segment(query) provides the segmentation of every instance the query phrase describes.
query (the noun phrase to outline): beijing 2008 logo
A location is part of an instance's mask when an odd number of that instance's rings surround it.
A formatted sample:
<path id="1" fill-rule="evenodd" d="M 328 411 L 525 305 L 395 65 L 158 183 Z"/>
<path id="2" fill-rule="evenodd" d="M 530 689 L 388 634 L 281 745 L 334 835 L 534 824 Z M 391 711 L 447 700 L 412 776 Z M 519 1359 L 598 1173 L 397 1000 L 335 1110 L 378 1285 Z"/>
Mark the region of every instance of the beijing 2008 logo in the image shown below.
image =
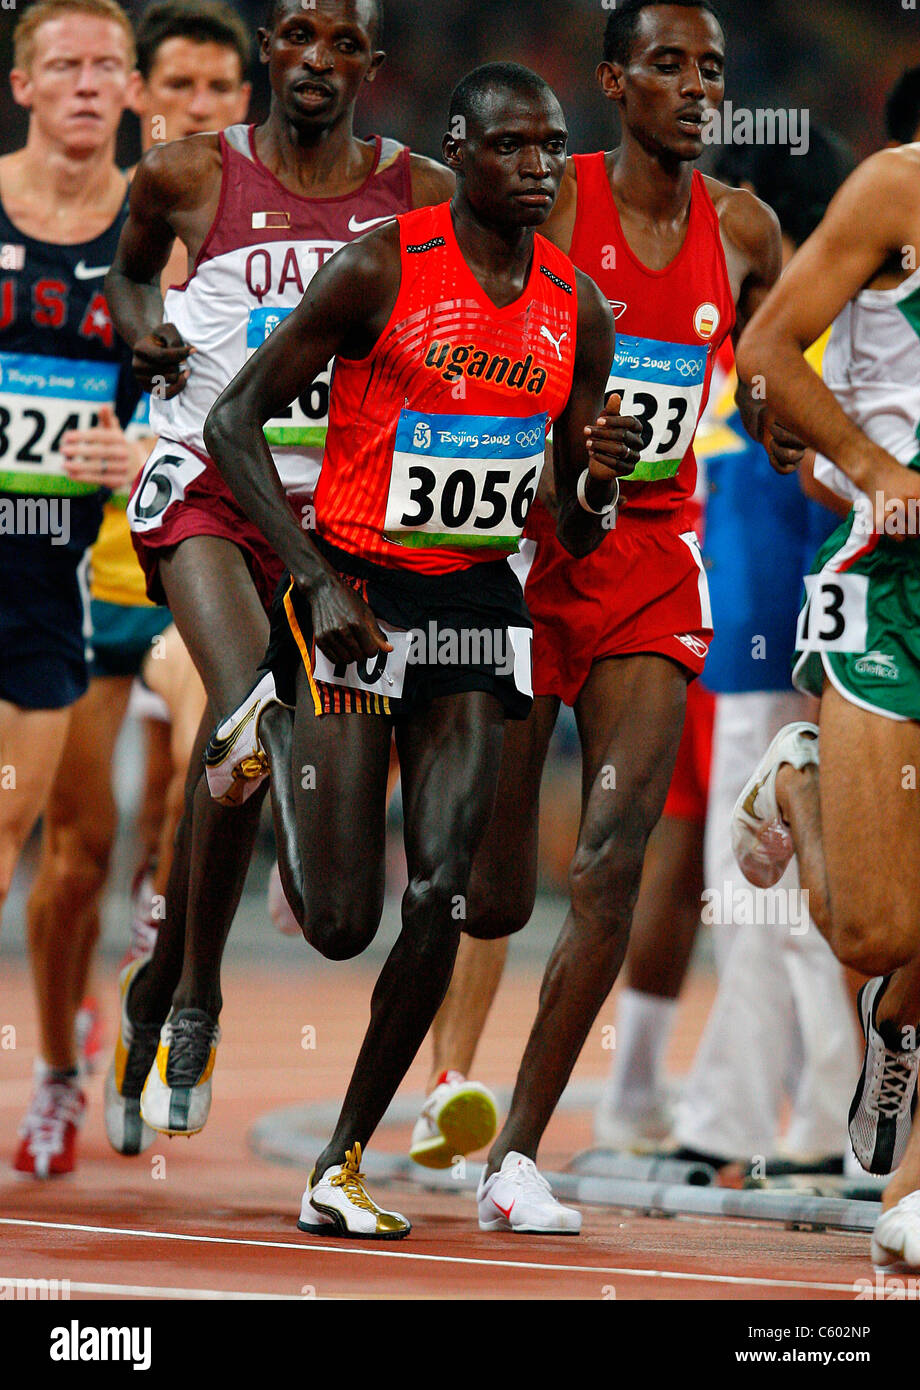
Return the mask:
<path id="1" fill-rule="evenodd" d="M 415 424 L 413 439 L 413 446 L 417 448 L 429 449 L 431 445 L 431 430 L 430 426 L 427 422 L 421 421 Z"/>

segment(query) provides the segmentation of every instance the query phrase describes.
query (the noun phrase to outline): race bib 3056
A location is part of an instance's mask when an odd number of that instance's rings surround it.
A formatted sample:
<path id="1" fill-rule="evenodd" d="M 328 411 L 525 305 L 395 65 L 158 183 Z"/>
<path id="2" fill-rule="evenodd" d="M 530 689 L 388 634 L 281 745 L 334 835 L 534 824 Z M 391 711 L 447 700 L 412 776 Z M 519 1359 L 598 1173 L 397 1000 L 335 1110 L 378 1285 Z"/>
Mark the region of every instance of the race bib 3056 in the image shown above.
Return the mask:
<path id="1" fill-rule="evenodd" d="M 445 544 L 461 548 L 492 547 L 515 551 L 538 485 L 544 459 L 546 413 L 523 418 L 431 414 L 403 409 L 398 423 L 384 526 L 386 537 L 405 545 L 431 547 Z"/>

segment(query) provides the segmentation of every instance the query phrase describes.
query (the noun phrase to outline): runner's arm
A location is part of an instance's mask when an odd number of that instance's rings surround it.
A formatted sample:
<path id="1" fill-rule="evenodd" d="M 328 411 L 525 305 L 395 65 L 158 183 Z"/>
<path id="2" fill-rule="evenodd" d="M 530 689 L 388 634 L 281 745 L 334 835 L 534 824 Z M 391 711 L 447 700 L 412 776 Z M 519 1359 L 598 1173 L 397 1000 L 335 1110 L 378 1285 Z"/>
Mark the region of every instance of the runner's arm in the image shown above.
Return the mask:
<path id="1" fill-rule="evenodd" d="M 193 347 L 184 343 L 176 328 L 164 324 L 161 274 L 168 262 L 177 234 L 173 224 L 176 214 L 191 211 L 202 201 L 218 149 L 207 142 L 214 137 L 198 137 L 188 141 L 175 142 L 149 150 L 139 163 L 131 185 L 129 213 L 103 288 L 118 333 L 134 350 L 133 369 L 141 388 L 170 397 L 183 387 L 188 375 L 183 365 Z"/>
<path id="2" fill-rule="evenodd" d="M 736 347 L 745 327 L 778 280 L 782 269 L 782 243 L 779 222 L 773 210 L 747 190 L 733 189 L 727 194 L 720 218 L 722 230 L 738 252 L 747 269 L 740 288 L 732 337 Z M 750 383 L 739 373 L 735 398 L 745 427 L 752 438 L 764 445 L 774 466 L 781 472 L 791 471 L 799 464 L 805 452 L 804 443 L 778 420 L 764 398 L 762 390 L 752 389 L 759 383 Z"/>
<path id="3" fill-rule="evenodd" d="M 264 423 L 305 392 L 333 356 L 362 359 L 370 351 L 386 323 L 400 286 L 399 229 L 392 223 L 341 249 L 314 277 L 299 305 L 275 328 L 217 400 L 204 423 L 204 443 L 242 508 L 284 561 L 298 587 L 309 597 L 336 577 L 296 521 L 288 503 L 263 432 Z"/>
<path id="4" fill-rule="evenodd" d="M 617 490 L 611 481 L 630 472 L 635 464 L 628 461 L 627 450 L 642 448 L 637 421 L 618 416 L 619 397 L 611 397 L 610 421 L 604 413 L 604 392 L 614 354 L 615 336 L 613 317 L 608 304 L 592 280 L 576 271 L 578 302 L 577 334 L 572 386 L 567 405 L 553 427 L 553 455 L 555 490 L 558 504 L 557 537 L 568 552 L 579 559 L 597 548 L 610 526 L 615 513 L 599 515 L 585 509 L 577 497 L 577 482 L 587 467 L 590 474 L 585 486 L 586 498 L 593 508 L 602 508 L 615 498 Z"/>
<path id="5" fill-rule="evenodd" d="M 826 330 L 843 308 L 894 257 L 898 264 L 920 225 L 920 161 L 911 149 L 885 150 L 871 157 L 850 176 L 833 199 L 821 224 L 792 260 L 783 277 L 752 320 L 738 347 L 738 369 L 750 380 L 755 374 L 764 378 L 768 400 L 791 426 L 841 468 L 864 493 L 890 486 L 914 494 L 901 465 L 848 418 L 829 389 L 804 358 L 805 349 Z"/>

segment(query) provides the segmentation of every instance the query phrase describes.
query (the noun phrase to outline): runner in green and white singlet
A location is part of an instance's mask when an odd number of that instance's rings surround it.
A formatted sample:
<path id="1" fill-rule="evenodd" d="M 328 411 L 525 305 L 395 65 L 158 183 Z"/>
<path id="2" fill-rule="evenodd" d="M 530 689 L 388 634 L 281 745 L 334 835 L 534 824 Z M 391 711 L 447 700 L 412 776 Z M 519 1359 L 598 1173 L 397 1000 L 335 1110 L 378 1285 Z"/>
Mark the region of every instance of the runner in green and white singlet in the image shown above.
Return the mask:
<path id="1" fill-rule="evenodd" d="M 771 406 L 825 457 L 815 475 L 853 500 L 853 511 L 817 556 L 799 623 L 796 681 L 822 698 L 820 725 L 792 724 L 778 734 L 741 793 L 733 818 L 733 848 L 744 873 L 760 887 L 775 883 L 794 853 L 812 916 L 840 960 L 872 978 L 859 995 L 866 1044 L 865 1060 L 848 1120 L 856 1158 L 872 1173 L 893 1173 L 871 1244 L 876 1266 L 920 1265 L 920 1128 L 912 1126 L 920 1051 L 916 1046 L 920 1016 L 920 820 L 916 779 L 920 760 L 920 281 L 915 254 L 920 241 L 920 144 L 880 152 L 865 162 L 840 189 L 823 221 L 750 325 L 738 349 L 738 371 L 748 380 L 761 377 Z M 802 351 L 833 322 L 822 381 L 806 364 Z"/>

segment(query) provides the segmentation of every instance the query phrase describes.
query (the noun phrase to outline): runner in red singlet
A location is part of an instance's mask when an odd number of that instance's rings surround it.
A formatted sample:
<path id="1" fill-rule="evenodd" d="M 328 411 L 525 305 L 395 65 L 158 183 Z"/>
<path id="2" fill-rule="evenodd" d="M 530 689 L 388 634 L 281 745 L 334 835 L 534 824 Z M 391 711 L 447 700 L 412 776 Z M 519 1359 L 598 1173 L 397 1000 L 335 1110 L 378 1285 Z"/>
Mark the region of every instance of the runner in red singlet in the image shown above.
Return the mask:
<path id="1" fill-rule="evenodd" d="M 724 38 L 706 0 L 624 0 L 609 17 L 599 78 L 604 94 L 619 107 L 623 141 L 616 151 L 572 158 L 546 232 L 603 289 L 616 317 L 617 347 L 608 385 L 621 396 L 622 424 L 638 422 L 642 437 L 640 460 L 622 485 L 623 503 L 615 528 L 588 558 L 575 561 L 556 543 L 550 508 L 536 504 L 527 527 L 532 563 L 519 566 L 534 624 L 534 709 L 527 722 L 508 731 L 495 813 L 474 865 L 466 930 L 473 936 L 499 938 L 527 925 L 535 897 L 539 783 L 560 700 L 574 705 L 583 752 L 583 811 L 571 876 L 571 908 L 549 964 L 506 1124 L 491 1150 L 478 1200 L 480 1224 L 488 1229 L 521 1229 L 518 1209 L 504 1218 L 521 1154 L 532 1160 L 578 1054 L 623 962 L 649 834 L 662 811 L 682 730 L 687 683 L 701 671 L 711 635 L 707 590 L 696 538 L 684 514 L 695 485 L 694 432 L 706 398 L 715 350 L 728 332 L 738 333 L 779 275 L 781 250 L 777 220 L 755 197 L 706 179 L 691 167 L 703 151 L 702 121 L 723 99 Z M 742 389 L 745 422 L 783 464 L 799 458 L 802 447 Z M 558 1229 L 549 1210 L 544 1230 Z"/>
<path id="2" fill-rule="evenodd" d="M 214 719 L 234 708 L 245 693 L 268 636 L 267 606 L 284 566 L 240 511 L 205 451 L 201 431 L 210 406 L 246 359 L 296 306 L 317 267 L 374 223 L 449 196 L 454 181 L 448 170 L 385 139 L 358 140 L 352 132 L 356 101 L 383 61 L 377 0 L 273 0 L 258 41 L 273 89 L 269 114 L 262 126 L 198 135 L 153 149 L 142 158 L 133 182 L 129 217 L 106 285 L 118 331 L 133 345 L 135 374 L 154 397 L 150 418 L 159 438 L 132 496 L 128 515 L 151 591 L 166 600 L 206 688 L 209 704 L 191 765 L 161 928 L 152 959 L 135 961 L 121 974 L 121 1027 L 106 1087 L 106 1126 L 111 1143 L 122 1152 L 136 1153 L 154 1137 L 140 1117 L 140 1094 L 161 1042 L 177 1041 L 168 1070 L 180 1096 L 163 1126 L 170 1132 L 191 1132 L 204 1121 L 189 1110 L 191 1091 L 217 1038 L 220 958 L 240 896 L 258 827 L 260 794 L 233 813 L 213 803 L 202 780 L 201 752 Z M 302 521 L 323 452 L 328 373 L 302 398 L 285 400 L 266 428 L 277 468 Z M 189 280 L 161 297 L 159 275 L 177 238 L 189 252 Z"/>
<path id="3" fill-rule="evenodd" d="M 359 1157 L 417 1052 L 447 988 L 463 924 L 470 865 L 494 804 L 505 719 L 524 719 L 531 707 L 530 624 L 519 585 L 504 557 L 515 551 L 542 471 L 546 428 L 554 420 L 560 540 L 574 554 L 585 555 L 600 542 L 629 445 L 599 417 L 613 344 L 613 318 L 597 287 L 533 230 L 549 213 L 564 171 L 566 130 L 559 103 L 542 78 L 514 64 L 494 64 L 471 73 L 453 94 L 448 135 L 442 149 L 459 182 L 453 202 L 408 214 L 344 251 L 318 274 L 303 302 L 225 391 L 207 420 L 206 443 L 242 506 L 290 568 L 291 578 L 276 604 L 266 663 L 280 699 L 297 704 L 288 766 L 273 762 L 273 781 L 299 770 L 294 798 L 299 842 L 281 872 L 307 939 L 328 957 L 347 958 L 363 950 L 377 931 L 383 900 L 385 785 L 392 729 L 400 755 L 409 884 L 402 904 L 403 929 L 374 989 L 369 1026 L 334 1134 L 318 1160 L 303 1197 L 301 1230 L 395 1239 L 410 1230 L 405 1217 L 376 1208 L 363 1187 Z M 259 426 L 283 401 L 304 390 L 332 354 L 336 360 L 326 452 L 316 499 L 317 535 L 309 540 L 288 510 Z M 564 1226 L 580 1224 L 579 1213 L 558 1206 L 531 1164 L 530 1181 Z M 221 729 L 227 747 L 244 744 L 250 700 Z M 270 698 L 259 684 L 254 702 L 262 709 Z"/>

